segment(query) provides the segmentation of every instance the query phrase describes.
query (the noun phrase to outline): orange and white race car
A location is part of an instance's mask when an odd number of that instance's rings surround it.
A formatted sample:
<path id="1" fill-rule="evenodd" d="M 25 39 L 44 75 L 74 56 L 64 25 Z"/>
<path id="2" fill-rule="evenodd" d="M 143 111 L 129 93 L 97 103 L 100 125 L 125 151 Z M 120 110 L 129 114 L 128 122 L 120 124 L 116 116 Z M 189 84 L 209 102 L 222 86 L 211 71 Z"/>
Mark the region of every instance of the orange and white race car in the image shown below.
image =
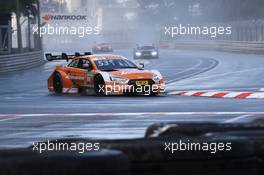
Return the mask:
<path id="1" fill-rule="evenodd" d="M 165 84 L 162 76 L 159 71 L 155 70 L 144 70 L 144 64 L 137 65 L 126 58 L 122 56 L 109 54 L 97 55 L 93 55 L 89 53 L 85 55 L 71 56 L 71 62 L 66 66 L 58 66 L 52 74 L 48 79 L 48 87 L 49 91 L 54 92 L 59 94 L 64 93 L 76 93 L 87 94 L 92 95 L 93 94 L 101 96 L 110 95 L 120 95 L 124 94 L 137 95 L 155 95 L 164 93 L 165 89 L 164 88 Z M 46 54 L 46 57 L 58 58 L 60 56 L 53 56 L 50 54 Z M 69 60 L 68 56 L 65 54 L 63 54 L 63 58 Z"/>

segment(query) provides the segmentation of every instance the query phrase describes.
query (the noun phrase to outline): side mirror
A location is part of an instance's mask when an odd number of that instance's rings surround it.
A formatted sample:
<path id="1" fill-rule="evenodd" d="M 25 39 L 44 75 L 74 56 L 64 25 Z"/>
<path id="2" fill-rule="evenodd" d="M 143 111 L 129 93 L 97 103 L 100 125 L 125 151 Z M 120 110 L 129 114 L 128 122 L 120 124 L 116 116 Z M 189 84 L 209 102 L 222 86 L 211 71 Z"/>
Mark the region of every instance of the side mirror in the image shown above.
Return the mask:
<path id="1" fill-rule="evenodd" d="M 143 62 L 139 63 L 138 68 L 142 70 L 145 68 L 143 67 L 145 67 Z"/>

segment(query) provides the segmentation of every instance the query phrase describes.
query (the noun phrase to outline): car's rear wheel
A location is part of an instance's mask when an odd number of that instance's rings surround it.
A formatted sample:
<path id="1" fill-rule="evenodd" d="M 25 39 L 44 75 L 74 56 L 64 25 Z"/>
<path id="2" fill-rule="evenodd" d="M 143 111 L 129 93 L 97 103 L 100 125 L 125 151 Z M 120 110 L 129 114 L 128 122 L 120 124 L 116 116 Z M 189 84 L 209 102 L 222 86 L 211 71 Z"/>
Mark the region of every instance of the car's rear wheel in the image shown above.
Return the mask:
<path id="1" fill-rule="evenodd" d="M 54 92 L 58 94 L 61 94 L 63 90 L 63 84 L 61 76 L 59 73 L 55 73 L 54 75 L 53 82 Z"/>
<path id="2" fill-rule="evenodd" d="M 104 96 L 106 95 L 105 88 L 105 83 L 103 77 L 99 75 L 100 76 L 96 76 L 94 82 L 94 88 L 96 95 L 100 96 Z"/>

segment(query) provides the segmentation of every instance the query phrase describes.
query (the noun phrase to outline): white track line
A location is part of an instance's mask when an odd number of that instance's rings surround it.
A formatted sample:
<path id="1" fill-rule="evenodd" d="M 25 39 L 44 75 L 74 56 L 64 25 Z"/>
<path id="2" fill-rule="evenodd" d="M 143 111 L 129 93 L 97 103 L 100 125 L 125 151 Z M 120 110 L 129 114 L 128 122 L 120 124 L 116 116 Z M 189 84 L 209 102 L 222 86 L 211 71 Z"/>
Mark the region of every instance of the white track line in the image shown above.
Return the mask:
<path id="1" fill-rule="evenodd" d="M 217 98 L 213 95 L 220 94 L 224 94 L 226 95 L 216 97 L 219 98 L 238 98 L 239 96 L 239 99 L 264 99 L 264 92 L 239 91 L 221 91 L 203 90 L 197 90 L 195 91 L 192 90 L 188 91 L 181 91 L 169 92 L 168 95 L 171 96 L 188 96 L 205 97 L 212 97 Z M 196 94 L 198 95 L 195 95 Z"/>
<path id="2" fill-rule="evenodd" d="M 57 117 L 55 116 L 62 117 L 75 117 L 73 116 L 79 117 L 98 116 L 140 116 L 144 115 L 157 116 L 162 116 L 166 115 L 166 116 L 185 115 L 264 115 L 264 111 L 260 111 L 262 112 L 141 112 L 121 113 L 53 113 L 55 114 L 50 113 L 46 113 L 26 114 L 0 114 L 0 117 L 12 117 L 9 119 L 2 119 L 2 121 L 8 120 L 12 120 L 24 117 Z"/>
<path id="3" fill-rule="evenodd" d="M 8 121 L 13 120 L 19 119 L 24 117 L 20 116 L 17 116 L 17 117 L 8 118 L 2 119 L 0 119 L 0 122 Z"/>
<path id="4" fill-rule="evenodd" d="M 230 119 L 224 121 L 224 123 L 230 123 L 239 121 L 249 117 L 252 117 L 252 115 L 244 115 L 240 116 Z"/>

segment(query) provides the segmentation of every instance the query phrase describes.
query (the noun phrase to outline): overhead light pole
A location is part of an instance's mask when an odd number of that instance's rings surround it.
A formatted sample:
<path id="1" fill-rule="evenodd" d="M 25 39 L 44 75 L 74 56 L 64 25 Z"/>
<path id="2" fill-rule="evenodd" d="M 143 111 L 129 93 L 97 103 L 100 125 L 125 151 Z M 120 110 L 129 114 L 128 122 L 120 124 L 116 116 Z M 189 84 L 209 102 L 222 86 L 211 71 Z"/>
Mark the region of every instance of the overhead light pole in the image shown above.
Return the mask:
<path id="1" fill-rule="evenodd" d="M 17 32 L 17 39 L 18 49 L 21 54 L 22 51 L 22 39 L 21 32 L 20 17 L 20 4 L 19 0 L 16 0 L 16 16 Z"/>
<path id="2" fill-rule="evenodd" d="M 42 48 L 42 41 L 40 35 L 40 28 L 41 24 L 40 11 L 40 4 L 39 0 L 37 0 L 37 11 L 38 25 L 38 49 L 41 50 Z"/>

